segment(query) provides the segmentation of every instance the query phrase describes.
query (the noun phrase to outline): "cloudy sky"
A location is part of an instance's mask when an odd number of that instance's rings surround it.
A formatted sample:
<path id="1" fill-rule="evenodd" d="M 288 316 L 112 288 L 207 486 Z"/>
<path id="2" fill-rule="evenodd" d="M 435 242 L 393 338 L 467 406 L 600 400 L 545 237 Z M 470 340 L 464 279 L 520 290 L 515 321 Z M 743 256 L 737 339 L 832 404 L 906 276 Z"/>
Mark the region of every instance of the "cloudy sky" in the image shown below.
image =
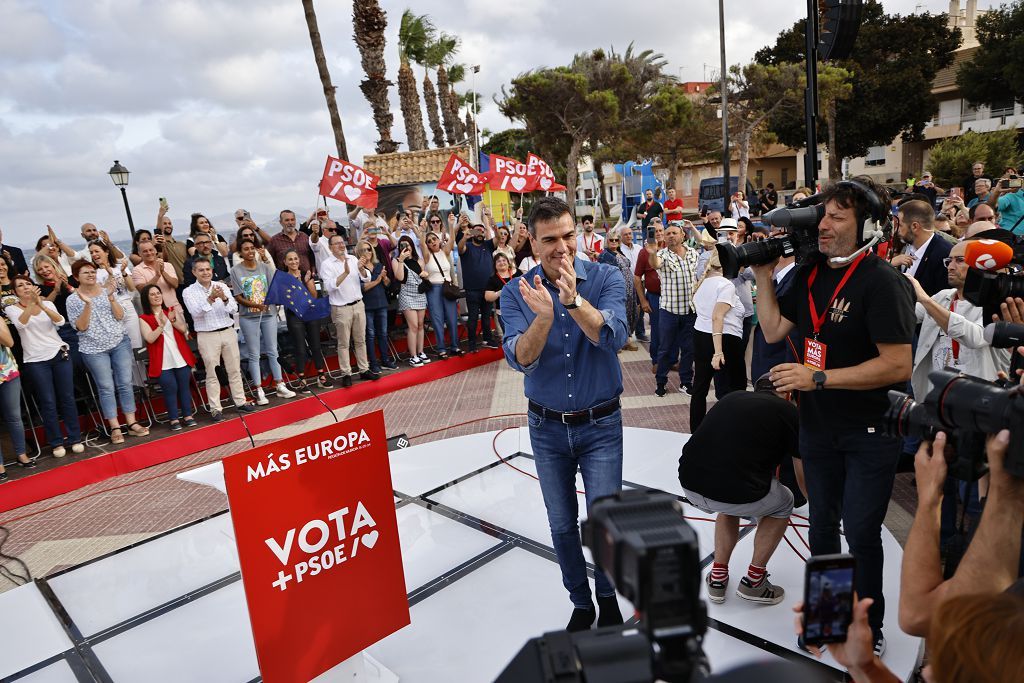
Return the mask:
<path id="1" fill-rule="evenodd" d="M 49 223 L 70 239 L 84 220 L 95 222 L 116 237 L 128 234 L 123 205 L 106 172 L 117 158 L 133 172 L 128 190 L 136 227 L 152 227 L 159 197 L 167 196 L 178 231 L 187 230 L 187 216 L 195 210 L 217 218 L 245 206 L 258 218 L 273 215 L 282 207 L 311 212 L 326 155 L 333 152 L 333 140 L 300 0 L 0 0 L 0 223 L 6 243 L 32 244 Z M 420 0 L 411 6 L 463 40 L 458 61 L 481 65 L 476 87 L 485 97 L 480 126 L 496 131 L 510 127 L 490 98 L 516 75 L 531 68 L 565 64 L 575 52 L 599 46 L 651 48 L 667 56 L 669 72 L 684 80 L 701 80 L 719 64 L 717 4 L 706 0 L 653 0 L 639 5 L 603 0 L 552 2 L 548 0 Z M 319 0 L 315 5 L 352 160 L 359 164 L 376 139 L 370 108 L 357 86 L 363 75 L 352 36 L 351 2 Z M 805 4 L 788 0 L 727 0 L 726 36 L 729 63 L 743 63 L 798 18 Z M 390 20 L 386 58 L 393 81 L 397 72 L 396 39 L 398 19 L 408 2 L 380 1 Z M 949 3 L 941 0 L 884 0 L 887 12 L 947 11 Z M 392 89 L 395 141 L 405 139 L 396 90 Z"/>

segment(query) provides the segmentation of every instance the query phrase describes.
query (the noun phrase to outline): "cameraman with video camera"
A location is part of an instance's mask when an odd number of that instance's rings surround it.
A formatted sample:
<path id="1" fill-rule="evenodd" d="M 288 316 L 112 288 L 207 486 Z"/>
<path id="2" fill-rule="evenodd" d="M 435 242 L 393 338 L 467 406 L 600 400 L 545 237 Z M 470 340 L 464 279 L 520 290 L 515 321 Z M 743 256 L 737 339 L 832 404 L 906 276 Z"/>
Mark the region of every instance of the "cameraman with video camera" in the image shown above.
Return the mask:
<path id="1" fill-rule="evenodd" d="M 883 417 L 888 406 L 887 389 L 900 387 L 912 374 L 911 344 L 915 327 L 913 291 L 907 279 L 869 250 L 886 229 L 889 218 L 888 196 L 867 178 L 831 184 L 822 194 L 823 214 L 817 226 L 817 252 L 795 277 L 793 287 L 778 300 L 771 280 L 775 262 L 752 265 L 758 287 L 757 314 L 767 342 L 778 342 L 795 329 L 804 336 L 803 363 L 783 363 L 772 368 L 771 377 L 778 392 L 800 391 L 800 447 L 810 505 L 810 544 L 813 555 L 840 553 L 839 520 L 857 564 L 856 589 L 861 598 L 873 598 L 870 615 L 874 646 L 879 655 L 884 651 L 881 528 L 891 494 L 899 453 L 899 441 L 882 434 Z"/>

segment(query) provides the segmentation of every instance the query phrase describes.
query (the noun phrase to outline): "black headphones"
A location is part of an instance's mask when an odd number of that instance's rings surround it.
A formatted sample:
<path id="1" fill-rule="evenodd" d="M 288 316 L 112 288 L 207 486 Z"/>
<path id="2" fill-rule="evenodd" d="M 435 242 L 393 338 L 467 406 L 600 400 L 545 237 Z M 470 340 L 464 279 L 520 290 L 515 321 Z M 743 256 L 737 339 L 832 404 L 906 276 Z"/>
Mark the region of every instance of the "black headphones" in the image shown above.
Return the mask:
<path id="1" fill-rule="evenodd" d="M 881 240 L 885 239 L 887 229 L 891 226 L 891 212 L 874 191 L 862 182 L 853 179 L 836 182 L 836 188 L 848 188 L 854 190 L 866 200 L 868 205 L 868 213 L 864 216 L 859 210 L 857 220 L 861 227 L 860 235 L 858 237 L 858 246 L 865 244 L 873 239 Z"/>

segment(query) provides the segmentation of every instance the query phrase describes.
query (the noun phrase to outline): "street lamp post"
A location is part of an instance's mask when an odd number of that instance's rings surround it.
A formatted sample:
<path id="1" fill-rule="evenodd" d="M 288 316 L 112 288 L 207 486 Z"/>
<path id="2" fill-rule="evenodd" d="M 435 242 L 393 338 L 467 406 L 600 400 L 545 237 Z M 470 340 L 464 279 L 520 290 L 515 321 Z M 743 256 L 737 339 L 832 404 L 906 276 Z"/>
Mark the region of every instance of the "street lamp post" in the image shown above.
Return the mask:
<path id="1" fill-rule="evenodd" d="M 130 172 L 126 168 L 122 166 L 118 160 L 115 160 L 114 164 L 108 172 L 115 186 L 119 187 L 122 196 L 126 212 L 131 236 L 134 241 L 135 230 L 129 204 L 127 199 L 126 190 L 126 186 L 128 185 Z"/>
<path id="2" fill-rule="evenodd" d="M 726 59 L 724 10 L 724 0 L 719 0 L 720 46 L 720 63 L 721 67 L 720 80 L 722 115 L 722 137 L 723 151 L 722 155 L 723 175 L 723 195 L 724 207 L 729 207 L 725 199 L 731 194 L 730 175 L 730 156 L 728 122 L 728 73 Z"/>

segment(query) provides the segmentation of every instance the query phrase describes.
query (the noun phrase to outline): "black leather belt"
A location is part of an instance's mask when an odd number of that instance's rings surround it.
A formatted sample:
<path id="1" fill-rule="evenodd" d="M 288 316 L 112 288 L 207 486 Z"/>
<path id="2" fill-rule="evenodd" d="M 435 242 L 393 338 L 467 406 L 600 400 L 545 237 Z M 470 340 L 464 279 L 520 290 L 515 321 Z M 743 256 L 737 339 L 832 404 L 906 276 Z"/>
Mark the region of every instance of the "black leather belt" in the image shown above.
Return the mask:
<path id="1" fill-rule="evenodd" d="M 532 400 L 529 401 L 529 410 L 542 417 L 556 420 L 564 424 L 571 425 L 585 424 L 609 415 L 620 409 L 620 402 L 618 398 L 611 401 L 590 409 L 571 412 L 560 412 L 546 408 Z"/>
<path id="2" fill-rule="evenodd" d="M 224 331 L 232 328 L 233 326 L 234 325 L 230 325 L 215 330 L 201 331 L 199 332 L 202 333 L 216 333 Z"/>
<path id="3" fill-rule="evenodd" d="M 349 303 L 343 304 L 344 307 L 353 306 L 361 302 L 363 300 L 361 299 L 356 299 L 358 300 Z"/>

